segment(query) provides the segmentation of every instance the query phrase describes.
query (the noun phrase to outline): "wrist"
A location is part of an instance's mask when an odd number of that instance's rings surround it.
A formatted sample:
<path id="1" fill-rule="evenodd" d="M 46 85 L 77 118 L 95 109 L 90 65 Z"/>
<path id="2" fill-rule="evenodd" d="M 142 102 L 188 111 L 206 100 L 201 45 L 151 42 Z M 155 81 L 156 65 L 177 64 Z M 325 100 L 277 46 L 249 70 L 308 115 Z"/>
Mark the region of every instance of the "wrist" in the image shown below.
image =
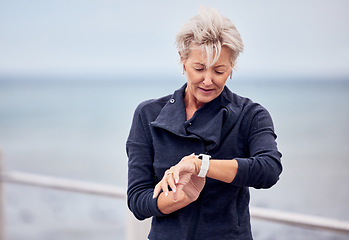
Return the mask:
<path id="1" fill-rule="evenodd" d="M 202 160 L 197 157 L 195 157 L 194 162 L 195 167 L 194 174 L 197 175 L 199 174 L 202 163 Z"/>

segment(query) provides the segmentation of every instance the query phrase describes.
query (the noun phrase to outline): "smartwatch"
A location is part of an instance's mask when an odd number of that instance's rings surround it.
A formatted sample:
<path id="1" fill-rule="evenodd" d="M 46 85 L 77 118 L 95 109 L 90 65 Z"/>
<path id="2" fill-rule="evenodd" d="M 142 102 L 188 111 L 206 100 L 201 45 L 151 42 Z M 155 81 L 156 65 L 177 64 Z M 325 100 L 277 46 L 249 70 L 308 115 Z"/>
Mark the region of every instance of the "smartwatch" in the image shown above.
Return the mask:
<path id="1" fill-rule="evenodd" d="M 209 155 L 203 154 L 199 154 L 199 157 L 198 158 L 202 160 L 202 164 L 201 165 L 199 174 L 196 176 L 201 177 L 205 177 L 209 168 L 209 161 L 211 158 L 211 156 Z"/>

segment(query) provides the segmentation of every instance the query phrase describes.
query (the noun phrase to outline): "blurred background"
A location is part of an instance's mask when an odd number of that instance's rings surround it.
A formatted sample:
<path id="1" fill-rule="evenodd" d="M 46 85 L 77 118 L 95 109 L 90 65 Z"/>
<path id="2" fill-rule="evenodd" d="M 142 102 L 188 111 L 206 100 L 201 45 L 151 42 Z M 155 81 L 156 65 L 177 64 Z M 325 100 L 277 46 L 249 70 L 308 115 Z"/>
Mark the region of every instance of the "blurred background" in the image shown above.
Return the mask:
<path id="1" fill-rule="evenodd" d="M 144 100 L 170 94 L 185 83 L 174 42 L 176 33 L 184 23 L 197 13 L 199 6 L 213 6 L 233 21 L 241 34 L 245 45 L 245 52 L 238 58 L 237 70 L 227 84 L 232 91 L 260 103 L 267 108 L 273 117 L 284 169 L 279 183 L 269 190 L 251 190 L 251 206 L 320 216 L 349 221 L 348 157 L 349 113 L 349 3 L 344 0 L 245 1 L 241 0 L 203 1 L 168 1 L 58 0 L 45 1 L 1 0 L 0 5 L 0 147 L 6 169 L 114 185 L 127 188 L 127 160 L 125 144 L 135 107 Z M 127 204 L 122 200 L 10 184 L 6 184 L 6 235 L 9 240 L 33 239 L 37 240 L 56 239 L 125 239 Z M 252 220 L 254 239 L 348 239 L 347 235 L 303 228 L 299 228 Z"/>

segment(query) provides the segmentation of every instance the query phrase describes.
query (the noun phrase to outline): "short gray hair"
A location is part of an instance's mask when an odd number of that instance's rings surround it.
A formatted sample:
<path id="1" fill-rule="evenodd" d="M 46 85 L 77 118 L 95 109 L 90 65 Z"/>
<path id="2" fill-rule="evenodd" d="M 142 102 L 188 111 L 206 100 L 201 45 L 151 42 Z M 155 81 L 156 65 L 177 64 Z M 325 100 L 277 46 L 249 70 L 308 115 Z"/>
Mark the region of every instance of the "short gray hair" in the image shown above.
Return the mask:
<path id="1" fill-rule="evenodd" d="M 220 56 L 221 50 L 224 45 L 231 50 L 231 64 L 233 66 L 238 56 L 243 50 L 243 45 L 241 37 L 235 26 L 228 18 L 221 15 L 216 9 L 210 8 L 205 8 L 201 7 L 199 10 L 199 14 L 195 16 L 181 28 L 176 37 L 176 45 L 181 56 L 181 60 L 186 60 L 189 56 L 191 47 L 194 45 L 200 46 L 205 50 L 207 59 L 206 66 L 208 67 L 214 65 Z M 214 53 L 216 53 L 212 62 L 209 61 L 213 58 Z"/>

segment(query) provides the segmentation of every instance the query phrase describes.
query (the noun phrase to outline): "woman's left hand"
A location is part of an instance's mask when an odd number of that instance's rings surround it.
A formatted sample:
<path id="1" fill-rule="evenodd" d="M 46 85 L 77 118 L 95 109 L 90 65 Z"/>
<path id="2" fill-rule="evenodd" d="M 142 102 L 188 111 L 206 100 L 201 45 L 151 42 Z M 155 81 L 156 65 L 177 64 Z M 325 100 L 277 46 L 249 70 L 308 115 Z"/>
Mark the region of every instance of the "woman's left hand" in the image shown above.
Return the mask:
<path id="1" fill-rule="evenodd" d="M 154 193 L 154 197 L 155 199 L 162 189 L 164 193 L 167 197 L 169 190 L 168 186 L 172 189 L 173 195 L 173 200 L 177 201 L 182 190 L 191 202 L 196 200 L 199 196 L 205 184 L 205 178 L 198 177 L 197 175 L 199 171 L 199 159 L 193 154 L 182 158 L 180 162 L 166 171 L 161 181 L 155 186 Z"/>

